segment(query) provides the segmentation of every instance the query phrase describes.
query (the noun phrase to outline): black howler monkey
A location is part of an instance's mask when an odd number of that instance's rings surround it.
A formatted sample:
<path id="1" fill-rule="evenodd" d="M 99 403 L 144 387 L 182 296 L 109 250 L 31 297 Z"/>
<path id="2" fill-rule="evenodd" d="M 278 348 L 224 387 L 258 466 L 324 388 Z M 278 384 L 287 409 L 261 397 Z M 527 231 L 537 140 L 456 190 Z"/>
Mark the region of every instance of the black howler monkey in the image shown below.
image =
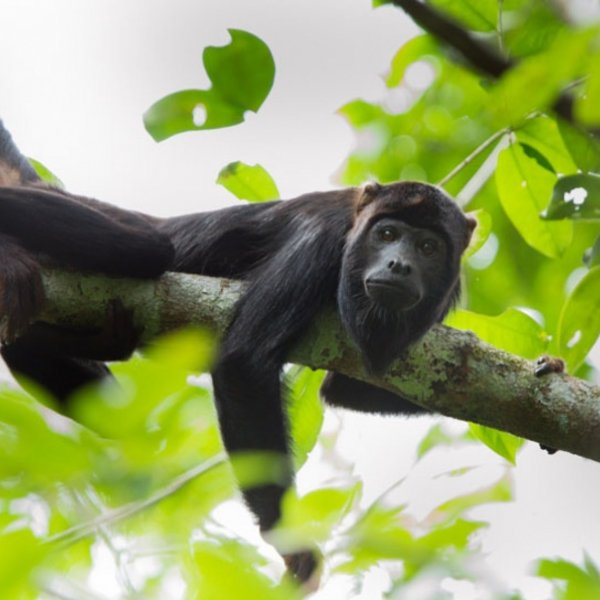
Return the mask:
<path id="1" fill-rule="evenodd" d="M 281 369 L 290 350 L 322 306 L 336 301 L 342 322 L 359 349 L 369 371 L 380 372 L 446 314 L 459 295 L 459 260 L 469 241 L 474 224 L 441 189 L 422 183 L 408 182 L 304 195 L 293 200 L 243 205 L 215 211 L 163 219 L 127 211 L 100 202 L 44 187 L 0 124 L 0 196 L 0 314 L 8 317 L 2 354 L 10 368 L 36 380 L 62 400 L 78 387 L 107 373 L 100 356 L 82 356 L 68 350 L 68 345 L 49 343 L 34 333 L 38 324 L 28 329 L 43 298 L 39 269 L 40 260 L 118 276 L 152 278 L 168 270 L 247 280 L 248 285 L 222 343 L 213 374 L 215 397 L 223 440 L 228 451 L 263 450 L 282 454 L 288 465 L 287 483 L 246 490 L 244 494 L 263 531 L 273 527 L 280 515 L 280 498 L 293 477 L 280 380 Z M 418 413 L 424 410 L 399 396 L 330 372 L 321 391 L 326 402 L 362 411 L 396 414 Z M 301 579 L 308 577 L 315 564 L 309 552 L 288 557 L 288 566 Z"/>

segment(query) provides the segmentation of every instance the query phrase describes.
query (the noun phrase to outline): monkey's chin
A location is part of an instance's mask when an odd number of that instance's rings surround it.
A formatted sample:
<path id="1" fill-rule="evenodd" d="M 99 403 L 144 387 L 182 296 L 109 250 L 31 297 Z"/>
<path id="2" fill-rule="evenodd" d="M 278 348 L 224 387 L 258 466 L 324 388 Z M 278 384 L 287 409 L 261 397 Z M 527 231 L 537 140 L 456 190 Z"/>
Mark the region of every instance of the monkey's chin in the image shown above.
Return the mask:
<path id="1" fill-rule="evenodd" d="M 374 303 L 383 307 L 388 310 L 396 312 L 403 312 L 412 308 L 418 304 L 422 297 L 419 291 L 410 286 L 402 285 L 395 281 L 372 279 L 365 282 L 365 288 L 368 296 Z"/>

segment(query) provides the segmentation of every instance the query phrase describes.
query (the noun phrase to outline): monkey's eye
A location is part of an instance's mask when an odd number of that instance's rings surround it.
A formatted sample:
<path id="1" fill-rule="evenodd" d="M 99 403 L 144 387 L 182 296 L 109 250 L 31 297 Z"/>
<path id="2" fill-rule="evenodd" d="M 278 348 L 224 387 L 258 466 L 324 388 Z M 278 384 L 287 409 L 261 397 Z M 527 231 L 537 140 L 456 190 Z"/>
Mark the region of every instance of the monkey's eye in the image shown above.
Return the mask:
<path id="1" fill-rule="evenodd" d="M 437 252 L 439 247 L 439 243 L 434 239 L 429 238 L 420 242 L 419 246 L 419 250 L 426 256 L 430 256 Z"/>
<path id="2" fill-rule="evenodd" d="M 393 227 L 388 226 L 381 228 L 378 232 L 378 236 L 381 241 L 386 242 L 392 242 L 396 240 L 398 236 L 396 231 Z"/>

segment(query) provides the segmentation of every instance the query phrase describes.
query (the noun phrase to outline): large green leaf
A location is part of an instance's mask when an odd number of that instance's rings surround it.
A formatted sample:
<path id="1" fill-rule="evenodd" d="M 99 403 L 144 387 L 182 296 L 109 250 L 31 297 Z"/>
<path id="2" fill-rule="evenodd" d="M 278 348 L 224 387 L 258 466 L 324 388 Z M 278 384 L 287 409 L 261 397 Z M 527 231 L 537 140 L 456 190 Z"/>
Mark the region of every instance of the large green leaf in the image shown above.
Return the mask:
<path id="1" fill-rule="evenodd" d="M 600 220 L 600 175 L 586 173 L 560 177 L 554 187 L 550 203 L 543 215 L 543 219 L 556 220 L 567 218 L 574 219 L 587 219 Z"/>
<path id="2" fill-rule="evenodd" d="M 534 119 L 530 119 L 516 132 L 517 140 L 521 143 L 538 151 L 551 165 L 554 171 L 563 174 L 575 172 L 577 167 L 563 141 L 555 120 L 545 115 L 541 115 Z"/>
<path id="3" fill-rule="evenodd" d="M 281 196 L 274 181 L 268 172 L 260 165 L 248 165 L 237 161 L 229 164 L 220 171 L 216 182 L 221 185 L 235 195 L 238 199 L 247 200 L 253 202 L 259 202 L 277 199 Z"/>
<path id="4" fill-rule="evenodd" d="M 474 332 L 483 340 L 499 348 L 526 358 L 536 358 L 545 352 L 548 344 L 548 337 L 541 326 L 532 318 L 519 310 L 510 308 L 498 316 L 485 315 L 465 310 L 456 310 L 448 316 L 445 322 L 449 326 Z"/>
<path id="5" fill-rule="evenodd" d="M 600 267 L 594 267 L 583 277 L 568 297 L 563 307 L 558 324 L 557 348 L 559 355 L 566 360 L 569 372 L 575 372 L 584 360 L 596 341 L 600 332 Z"/>
<path id="6" fill-rule="evenodd" d="M 577 166 L 581 170 L 585 172 L 600 170 L 600 143 L 592 135 L 577 128 L 561 119 L 557 122 L 560 133 L 568 150 Z"/>
<path id="7" fill-rule="evenodd" d="M 190 89 L 177 92 L 163 98 L 151 106 L 144 115 L 144 123 L 147 130 L 155 140 L 160 141 L 181 132 L 226 127 L 243 122 L 246 111 L 257 112 L 269 93 L 274 80 L 275 70 L 274 60 L 268 47 L 260 38 L 242 30 L 230 29 L 231 43 L 223 47 L 207 47 L 203 54 L 203 61 L 208 76 L 213 86 L 207 90 Z"/>
<path id="8" fill-rule="evenodd" d="M 568 82 L 581 73 L 592 34 L 589 30 L 568 30 L 557 36 L 551 46 L 545 51 L 523 60 L 505 74 L 492 92 L 490 100 L 490 109 L 501 124 L 518 126 L 525 117 L 536 111 L 542 111 L 548 108 Z"/>
<path id="9" fill-rule="evenodd" d="M 540 166 L 538 162 L 528 156 L 520 144 L 513 144 L 499 154 L 495 179 L 502 206 L 513 224 L 527 243 L 544 255 L 555 258 L 561 255 L 572 240 L 572 224 L 568 222 L 555 223 L 542 220 L 540 214 L 544 208 L 555 182 L 555 175 Z"/>
<path id="10" fill-rule="evenodd" d="M 431 0 L 431 4 L 439 8 L 467 26 L 468 28 L 476 31 L 487 32 L 495 31 L 499 12 L 497 0 L 477 0 L 476 2 L 461 0 Z"/>

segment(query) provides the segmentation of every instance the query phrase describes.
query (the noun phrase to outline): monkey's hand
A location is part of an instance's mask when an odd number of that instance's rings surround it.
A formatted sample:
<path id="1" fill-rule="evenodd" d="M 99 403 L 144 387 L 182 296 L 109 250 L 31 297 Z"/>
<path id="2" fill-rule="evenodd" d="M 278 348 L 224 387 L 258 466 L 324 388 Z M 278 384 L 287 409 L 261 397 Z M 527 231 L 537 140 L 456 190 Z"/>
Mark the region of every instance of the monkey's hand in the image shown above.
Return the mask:
<path id="1" fill-rule="evenodd" d="M 536 367 L 534 373 L 537 377 L 541 377 L 551 373 L 563 373 L 565 369 L 565 364 L 563 360 L 558 358 L 545 355 L 536 360 Z M 540 448 L 551 454 L 557 453 L 556 449 L 540 444 Z"/>
<path id="2" fill-rule="evenodd" d="M 40 266 L 35 257 L 10 238 L 0 235 L 0 340 L 4 343 L 12 341 L 22 333 L 34 319 L 45 299 L 41 275 Z"/>

